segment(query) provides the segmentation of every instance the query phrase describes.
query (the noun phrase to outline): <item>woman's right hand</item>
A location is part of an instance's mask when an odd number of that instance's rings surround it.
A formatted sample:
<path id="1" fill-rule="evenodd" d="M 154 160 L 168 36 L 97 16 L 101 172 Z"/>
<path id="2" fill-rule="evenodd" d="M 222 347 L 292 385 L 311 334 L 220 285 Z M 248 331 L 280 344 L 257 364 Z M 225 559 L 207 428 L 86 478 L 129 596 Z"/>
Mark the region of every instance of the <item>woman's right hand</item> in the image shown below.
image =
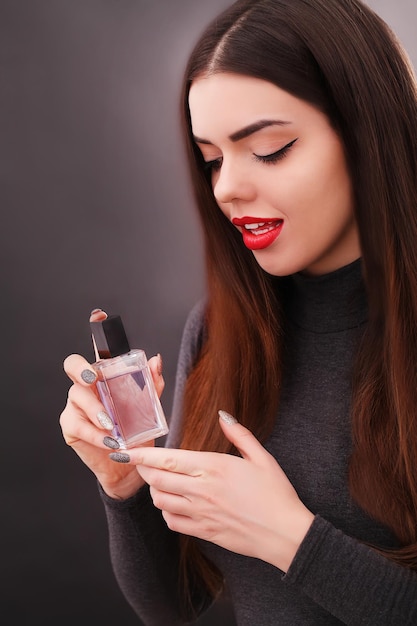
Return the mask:
<path id="1" fill-rule="evenodd" d="M 105 437 L 111 437 L 112 424 L 99 398 L 95 383 L 96 375 L 92 367 L 81 355 L 73 354 L 67 357 L 64 362 L 64 370 L 73 383 L 69 390 L 66 405 L 60 416 L 60 424 L 64 440 L 77 454 L 85 464 L 95 475 L 105 492 L 111 497 L 119 499 L 125 499 L 135 494 L 144 482 L 136 470 L 135 466 L 116 463 L 109 458 L 109 454 L 112 450 L 104 442 Z M 161 395 L 164 385 L 161 369 L 161 360 L 159 356 L 151 357 L 148 362 L 158 395 Z M 153 445 L 153 442 L 147 442 L 146 446 Z M 100 315 L 95 312 L 95 319 Z"/>

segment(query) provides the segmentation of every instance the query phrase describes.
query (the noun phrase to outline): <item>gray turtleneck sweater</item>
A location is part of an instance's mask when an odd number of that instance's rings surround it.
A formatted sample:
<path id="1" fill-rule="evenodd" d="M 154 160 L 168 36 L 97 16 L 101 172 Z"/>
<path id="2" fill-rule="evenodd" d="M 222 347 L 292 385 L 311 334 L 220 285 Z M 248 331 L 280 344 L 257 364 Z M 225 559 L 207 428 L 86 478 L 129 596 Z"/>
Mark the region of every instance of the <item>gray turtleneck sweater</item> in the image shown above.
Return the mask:
<path id="1" fill-rule="evenodd" d="M 278 415 L 274 429 L 265 446 L 278 461 L 304 503 L 316 516 L 286 575 L 267 563 L 230 552 L 210 543 L 201 541 L 201 548 L 223 573 L 231 599 L 238 626 L 358 625 L 393 626 L 417 625 L 417 574 L 394 564 L 367 546 L 367 542 L 384 547 L 396 545 L 395 539 L 389 531 L 367 516 L 350 498 L 347 483 L 347 467 L 351 446 L 350 420 L 351 370 L 355 350 L 366 323 L 366 301 L 361 276 L 361 262 L 357 261 L 330 274 L 319 277 L 296 275 L 283 280 L 285 299 L 285 371 Z M 133 497 L 124 501 L 116 501 L 102 494 L 108 520 L 112 563 L 119 584 L 127 600 L 147 626 L 174 626 L 182 623 L 178 611 L 178 537 L 166 527 L 159 511 L 153 505 L 146 486 Z M 172 447 L 178 444 L 183 388 L 202 341 L 203 303 L 193 309 L 186 323 L 179 357 L 175 395 L 167 445 Z M 195 604 L 202 612 L 210 603 L 210 598 L 201 590 L 195 590 Z"/>

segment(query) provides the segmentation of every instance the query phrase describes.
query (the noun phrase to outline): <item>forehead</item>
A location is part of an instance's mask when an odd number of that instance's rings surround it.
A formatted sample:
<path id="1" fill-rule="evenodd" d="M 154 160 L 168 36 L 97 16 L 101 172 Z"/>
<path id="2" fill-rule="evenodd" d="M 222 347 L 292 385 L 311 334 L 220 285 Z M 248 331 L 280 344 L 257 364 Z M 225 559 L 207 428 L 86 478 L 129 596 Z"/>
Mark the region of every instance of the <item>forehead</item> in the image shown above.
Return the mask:
<path id="1" fill-rule="evenodd" d="M 251 123 L 256 119 L 262 119 L 275 118 L 290 121 L 302 117 L 304 118 L 316 110 L 306 102 L 292 95 L 270 82 L 252 77 L 229 73 L 219 73 L 198 78 L 191 85 L 189 96 L 189 104 L 193 134 L 200 137 L 204 137 L 214 125 L 218 131 L 232 132 Z"/>

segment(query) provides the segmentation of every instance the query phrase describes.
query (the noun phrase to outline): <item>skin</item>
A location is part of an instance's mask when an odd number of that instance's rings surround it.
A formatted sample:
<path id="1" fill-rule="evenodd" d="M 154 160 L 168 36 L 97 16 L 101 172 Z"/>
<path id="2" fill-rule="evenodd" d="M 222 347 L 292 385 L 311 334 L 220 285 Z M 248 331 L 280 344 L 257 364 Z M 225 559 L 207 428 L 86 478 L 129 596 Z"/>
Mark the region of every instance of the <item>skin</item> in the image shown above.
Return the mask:
<path id="1" fill-rule="evenodd" d="M 310 274 L 319 275 L 332 271 L 349 263 L 360 257 L 359 238 L 354 218 L 351 184 L 341 141 L 325 115 L 312 106 L 266 81 L 225 72 L 197 79 L 191 87 L 189 98 L 193 134 L 206 162 L 213 162 L 212 179 L 213 191 L 219 207 L 229 220 L 246 217 L 273 219 L 284 219 L 282 233 L 270 247 L 253 252 L 258 264 L 271 275 L 283 276 L 302 271 Z M 268 126 L 236 141 L 231 139 L 234 134 L 262 120 L 286 122 Z M 277 162 L 263 162 L 259 157 L 273 154 L 295 140 L 295 142 Z"/>
<path id="2" fill-rule="evenodd" d="M 111 497 L 118 499 L 124 499 L 134 494 L 144 483 L 134 466 L 117 464 L 109 458 L 109 449 L 103 442 L 104 437 L 109 436 L 110 432 L 102 427 L 98 419 L 98 414 L 105 410 L 99 398 L 95 383 L 89 384 L 82 379 L 81 374 L 86 368 L 94 373 L 89 363 L 81 355 L 73 354 L 66 358 L 63 365 L 66 373 L 73 383 L 69 390 L 66 406 L 60 417 L 60 424 L 65 442 L 71 447 L 94 474 L 107 494 Z M 164 380 L 161 371 L 162 364 L 157 356 L 151 358 L 148 362 L 156 389 L 160 397 L 164 387 Z M 90 321 L 96 321 L 106 318 L 106 312 L 98 311 L 90 316 Z M 147 446 L 154 445 L 150 441 Z"/>
<path id="3" fill-rule="evenodd" d="M 229 219 L 248 217 L 258 221 L 283 220 L 281 232 L 271 245 L 252 252 L 262 268 L 273 275 L 286 275 L 301 271 L 314 275 L 330 272 L 359 258 L 360 254 L 357 229 L 353 215 L 351 186 L 341 141 L 325 116 L 313 107 L 265 81 L 231 74 L 215 74 L 195 81 L 191 88 L 189 100 L 193 132 L 205 161 L 215 162 L 212 171 L 213 192 L 220 208 Z M 286 573 L 315 516 L 301 501 L 280 466 L 247 429 L 238 423 L 219 419 L 219 427 L 240 452 L 240 457 L 218 453 L 170 449 L 154 446 L 153 442 L 112 457 L 102 438 L 107 434 L 96 417 L 103 410 L 94 383 L 86 384 L 81 377 L 81 371 L 92 368 L 81 355 L 71 355 L 64 361 L 64 368 L 73 383 L 60 421 L 64 438 L 95 475 L 108 496 L 121 499 L 134 495 L 141 486 L 148 482 L 155 507 L 160 508 L 168 527 L 174 531 L 208 540 L 229 550 L 266 561 Z M 160 361 L 154 356 L 149 363 L 157 391 L 161 394 L 164 386 Z M 260 159 L 283 149 L 291 143 L 273 163 Z M 253 125 L 266 120 L 275 122 L 253 132 Z M 92 315 L 94 320 L 106 314 L 100 310 Z M 246 128 L 240 137 L 232 136 Z"/>
<path id="4" fill-rule="evenodd" d="M 219 424 L 225 435 L 240 451 L 241 457 L 218 453 L 189 451 L 154 447 L 154 441 L 122 453 L 123 463 L 113 461 L 104 442 L 105 432 L 96 415 L 105 409 L 98 398 L 94 383 L 86 384 L 81 377 L 81 371 L 92 368 L 81 355 L 73 354 L 64 359 L 64 369 L 73 382 L 60 422 L 65 441 L 91 470 L 107 494 L 116 499 L 125 499 L 135 494 L 146 482 L 150 485 L 150 492 L 155 506 L 160 509 L 167 524 L 171 530 L 201 538 L 241 554 L 262 559 L 286 572 L 314 517 L 302 503 L 291 484 L 275 460 L 246 428 L 237 423 L 229 424 L 220 419 Z M 162 393 L 164 382 L 158 371 L 158 357 L 152 357 L 149 363 L 158 394 Z"/>

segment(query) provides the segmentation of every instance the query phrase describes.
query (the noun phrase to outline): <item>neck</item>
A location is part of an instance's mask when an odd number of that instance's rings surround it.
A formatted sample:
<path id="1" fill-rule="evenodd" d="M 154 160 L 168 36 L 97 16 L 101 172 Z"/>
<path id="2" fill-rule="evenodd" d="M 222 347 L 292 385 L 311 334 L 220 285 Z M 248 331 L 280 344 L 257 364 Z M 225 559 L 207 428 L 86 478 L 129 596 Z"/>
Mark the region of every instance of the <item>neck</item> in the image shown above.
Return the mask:
<path id="1" fill-rule="evenodd" d="M 362 324 L 367 318 L 366 294 L 362 277 L 362 263 L 360 259 L 328 274 L 315 276 L 298 273 L 284 279 L 279 280 L 279 290 L 283 304 L 285 315 L 296 326 L 319 333 L 335 332 Z"/>

